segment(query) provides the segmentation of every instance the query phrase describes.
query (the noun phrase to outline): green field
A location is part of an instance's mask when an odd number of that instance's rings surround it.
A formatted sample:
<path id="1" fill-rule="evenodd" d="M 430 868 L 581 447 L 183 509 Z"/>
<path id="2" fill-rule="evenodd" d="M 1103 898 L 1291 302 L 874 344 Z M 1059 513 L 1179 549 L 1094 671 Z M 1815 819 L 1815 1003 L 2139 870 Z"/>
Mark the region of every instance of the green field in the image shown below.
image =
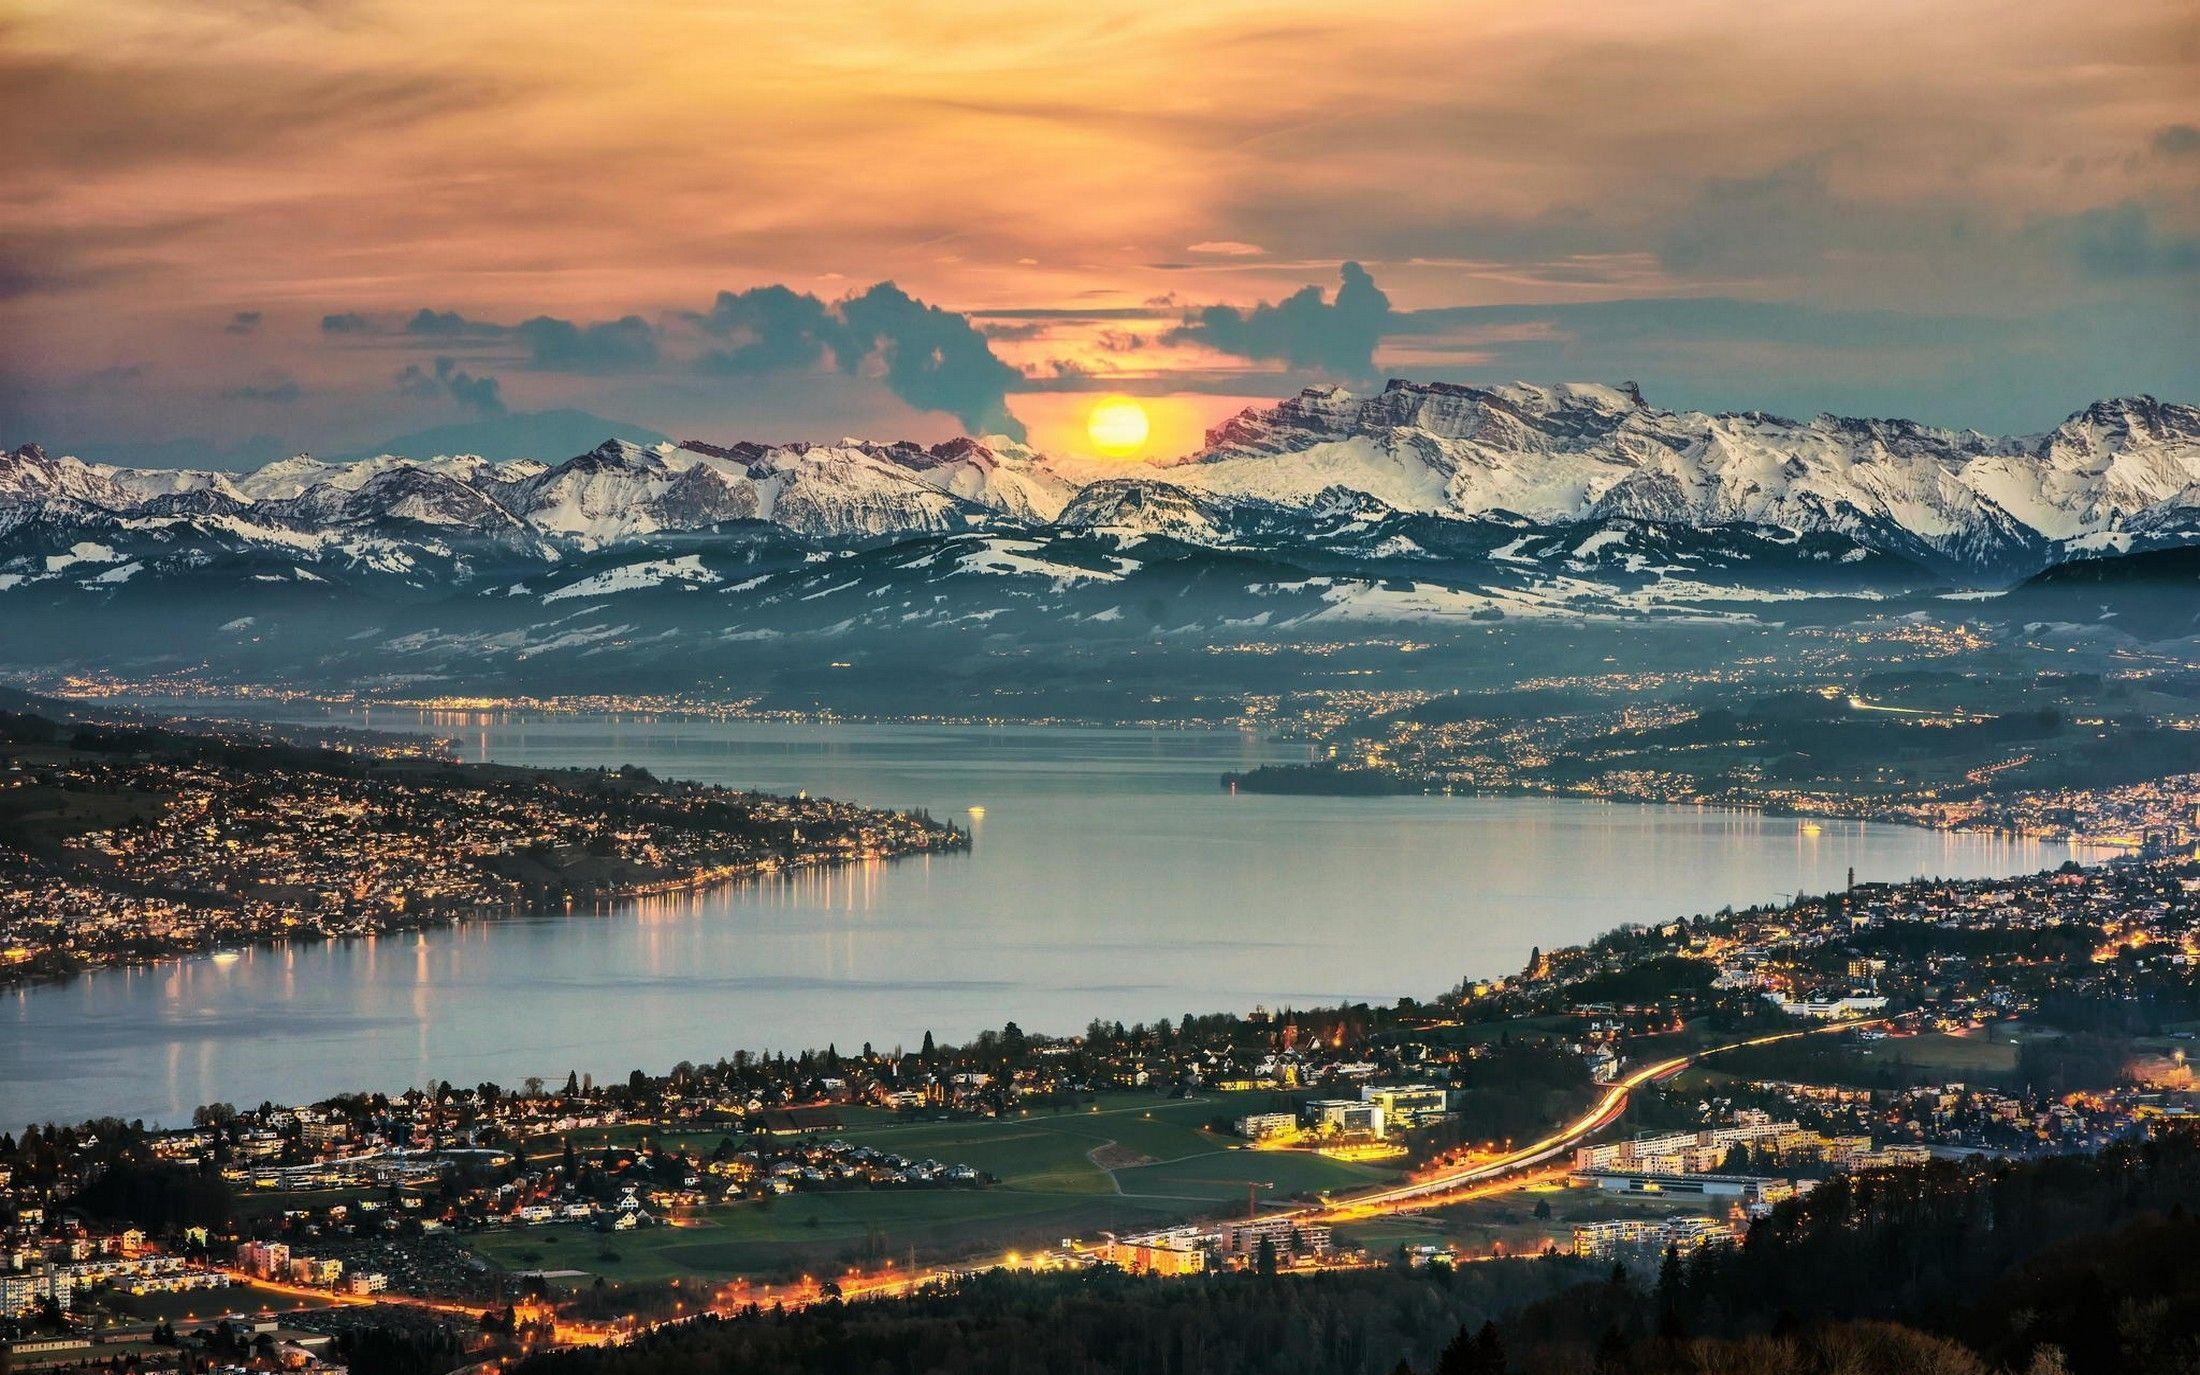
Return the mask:
<path id="1" fill-rule="evenodd" d="M 1264 1200 L 1354 1188 L 1394 1177 L 1386 1170 L 1299 1153 L 1246 1150 L 1232 1137 L 1207 1131 L 1210 1122 L 1274 1106 L 1276 1094 L 1253 1092 L 1177 1100 L 1130 1094 L 1105 1095 L 1094 1105 L 1062 1111 L 1042 1110 L 1002 1119 L 914 1123 L 885 1112 L 852 1109 L 831 1137 L 919 1159 L 972 1165 L 1000 1181 L 984 1189 L 804 1193 L 706 1210 L 691 1226 L 653 1228 L 607 1235 L 579 1228 L 516 1229 L 485 1234 L 472 1243 L 479 1252 L 512 1270 L 578 1270 L 623 1284 L 690 1276 L 719 1281 L 735 1277 L 776 1278 L 892 1259 L 934 1262 L 1054 1246 L 1069 1236 L 1090 1240 L 1103 1231 L 1131 1231 L 1242 1206 L 1250 1183 Z M 1116 1167 L 1111 1172 L 1092 1158 L 1101 1149 Z"/>
<path id="2" fill-rule="evenodd" d="M 1937 1032 L 1872 1041 L 1814 1038 L 1749 1049 L 1710 1060 L 1680 1077 L 1679 1087 L 1699 1086 L 1735 1079 L 1773 1079 L 1834 1086 L 1881 1089 L 1954 1082 L 1990 1087 L 2011 1085 L 2017 1078 L 2019 1043 L 2026 1033 L 2014 1023 L 1999 1023 L 1961 1036 Z"/>
<path id="3" fill-rule="evenodd" d="M 304 1298 L 262 1290 L 252 1286 L 236 1285 L 229 1288 L 135 1295 L 105 1288 L 80 1293 L 75 1310 L 98 1325 L 116 1324 L 125 1325 L 168 1319 L 179 1326 L 228 1314 L 285 1313 L 336 1306 L 336 1298 Z"/>

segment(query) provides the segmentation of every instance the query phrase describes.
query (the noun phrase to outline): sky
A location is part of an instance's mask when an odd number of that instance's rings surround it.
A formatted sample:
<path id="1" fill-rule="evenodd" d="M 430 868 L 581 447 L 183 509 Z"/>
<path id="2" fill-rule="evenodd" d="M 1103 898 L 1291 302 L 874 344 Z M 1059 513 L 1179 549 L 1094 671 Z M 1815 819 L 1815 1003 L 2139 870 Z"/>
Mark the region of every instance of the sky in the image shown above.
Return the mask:
<path id="1" fill-rule="evenodd" d="M 750 4 L 727 0 L 0 0 L 0 439 L 115 461 L 233 464 L 564 406 L 714 442 L 1000 433 L 1080 452 L 1091 406 L 1114 394 L 1147 404 L 1156 454 L 1183 452 L 1232 411 L 1312 385 L 1380 386 L 1383 380 L 1637 382 L 1659 406 L 1904 416 L 2001 432 L 2037 431 L 2103 394 L 2200 399 L 2200 15 L 2187 0 L 1336 4 L 1278 0 Z"/>

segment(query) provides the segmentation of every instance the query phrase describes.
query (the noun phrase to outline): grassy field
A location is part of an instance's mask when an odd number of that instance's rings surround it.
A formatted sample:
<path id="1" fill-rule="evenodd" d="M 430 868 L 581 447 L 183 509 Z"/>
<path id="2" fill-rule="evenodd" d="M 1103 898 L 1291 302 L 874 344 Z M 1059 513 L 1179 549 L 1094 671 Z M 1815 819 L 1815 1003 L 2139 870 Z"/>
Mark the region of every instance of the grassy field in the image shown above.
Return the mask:
<path id="1" fill-rule="evenodd" d="M 1000 1181 L 984 1189 L 805 1193 L 705 1210 L 694 1224 L 606 1235 L 579 1228 L 518 1229 L 487 1234 L 472 1243 L 480 1253 L 511 1269 L 577 1270 L 621 1284 L 689 1277 L 715 1281 L 822 1273 L 883 1260 L 931 1262 L 1058 1245 L 1065 1238 L 1142 1229 L 1242 1205 L 1249 1184 L 1269 1200 L 1356 1187 L 1394 1177 L 1386 1170 L 1299 1153 L 1245 1150 L 1235 1138 L 1207 1130 L 1211 1122 L 1274 1106 L 1276 1095 L 1258 1091 L 1174 1101 L 1146 1095 L 1108 1095 L 1084 1108 L 969 1121 L 912 1122 L 887 1112 L 844 1111 L 844 1126 L 829 1136 L 914 1158 L 972 1165 Z"/>
<path id="2" fill-rule="evenodd" d="M 179 1326 L 194 1321 L 207 1321 L 224 1314 L 285 1313 L 336 1306 L 337 1299 L 302 1298 L 237 1284 L 228 1288 L 133 1296 L 116 1290 L 98 1290 L 82 1298 L 76 1311 L 99 1322 L 107 1320 L 124 1325 L 168 1319 Z"/>
<path id="3" fill-rule="evenodd" d="M 1962 1035 L 1932 1033 L 1855 1043 L 1825 1037 L 1754 1048 L 1707 1061 L 1681 1078 L 1680 1087 L 1700 1086 L 1738 1079 L 1778 1079 L 1804 1083 L 1863 1088 L 1888 1088 L 1955 1082 L 2006 1087 L 2017 1078 L 2019 1042 L 2026 1032 L 2014 1024 L 2000 1023 Z"/>

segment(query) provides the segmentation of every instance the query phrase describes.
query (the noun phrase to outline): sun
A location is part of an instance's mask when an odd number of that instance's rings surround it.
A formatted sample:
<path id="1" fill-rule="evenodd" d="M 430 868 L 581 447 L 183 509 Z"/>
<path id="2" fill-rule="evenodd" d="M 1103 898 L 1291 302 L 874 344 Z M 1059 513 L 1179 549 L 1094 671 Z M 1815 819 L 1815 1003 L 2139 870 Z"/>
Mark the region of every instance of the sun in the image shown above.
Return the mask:
<path id="1" fill-rule="evenodd" d="M 1096 449 L 1113 456 L 1125 456 L 1134 453 L 1144 445 L 1149 435 L 1150 425 L 1146 411 L 1137 401 L 1124 397 L 1113 397 L 1101 401 L 1093 407 L 1088 418 L 1088 436 Z"/>

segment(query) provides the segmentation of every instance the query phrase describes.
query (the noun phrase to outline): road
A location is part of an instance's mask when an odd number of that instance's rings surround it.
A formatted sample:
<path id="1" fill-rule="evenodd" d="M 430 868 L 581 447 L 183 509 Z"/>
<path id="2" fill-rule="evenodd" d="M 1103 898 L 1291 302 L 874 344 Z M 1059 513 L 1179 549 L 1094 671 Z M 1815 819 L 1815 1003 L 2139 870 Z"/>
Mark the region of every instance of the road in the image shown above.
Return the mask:
<path id="1" fill-rule="evenodd" d="M 1432 1199 L 1495 1183 L 1566 1155 L 1622 1116 L 1634 1089 L 1670 1077 L 1710 1057 L 1744 1048 L 1770 1044 L 1812 1035 L 1853 1030 L 1885 1019 L 1843 1021 L 1721 1045 L 1644 1066 L 1613 1082 L 1583 1115 L 1539 1140 L 1501 1156 L 1404 1183 L 1275 1214 L 1308 1213 L 1325 1222 L 1377 1215 L 1426 1204 Z"/>
<path id="2" fill-rule="evenodd" d="M 1558 1177 L 1566 1171 L 1551 1166 L 1623 1116 L 1633 1092 L 1717 1055 L 1812 1035 L 1842 1032 L 1889 1021 L 1884 1018 L 1836 1022 L 1724 1044 L 1646 1065 L 1613 1082 L 1581 1116 L 1536 1141 L 1498 1157 L 1341 1198 L 1269 1211 L 1265 1217 L 1303 1216 L 1314 1221 L 1347 1221 L 1499 1192 L 1533 1178 Z M 638 1331 L 676 1326 L 709 1313 L 728 1314 L 746 1306 L 802 1308 L 833 1292 L 850 1299 L 898 1296 L 922 1285 L 974 1269 L 1002 1267 L 1000 1259 L 970 1264 L 842 1275 L 829 1287 L 818 1278 L 785 1285 L 730 1284 L 694 1313 L 656 1323 L 597 1326 L 558 1322 L 556 1343 L 591 1345 L 628 1339 Z M 276 1282 L 228 1268 L 232 1279 L 262 1292 L 337 1304 L 395 1303 L 458 1316 L 479 1316 L 480 1306 L 392 1293 L 358 1297 Z M 1009 1263 L 1019 1269 L 1044 1264 L 1040 1257 L 1015 1257 Z"/>

